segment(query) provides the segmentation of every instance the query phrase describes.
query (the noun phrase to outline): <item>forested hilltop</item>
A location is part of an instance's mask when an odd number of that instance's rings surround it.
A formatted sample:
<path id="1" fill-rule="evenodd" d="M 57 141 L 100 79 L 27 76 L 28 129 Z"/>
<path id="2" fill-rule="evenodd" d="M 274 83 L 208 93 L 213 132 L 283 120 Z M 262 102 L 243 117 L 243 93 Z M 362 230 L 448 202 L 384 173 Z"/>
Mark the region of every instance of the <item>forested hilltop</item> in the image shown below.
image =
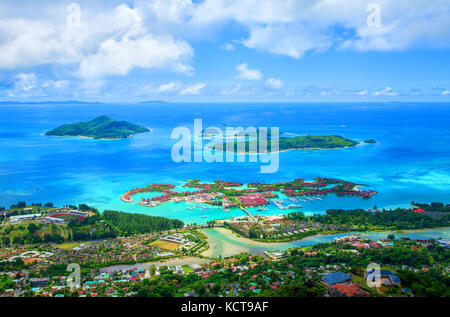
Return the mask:
<path id="1" fill-rule="evenodd" d="M 334 135 L 304 135 L 306 136 L 291 137 L 285 138 L 283 137 L 278 139 L 280 151 L 291 150 L 322 149 L 337 149 L 357 146 L 359 143 L 353 140 Z M 213 148 L 220 150 L 227 151 L 229 147 L 234 147 L 234 152 L 238 152 L 238 149 L 244 148 L 247 154 L 249 151 L 250 145 L 252 140 L 248 140 L 244 141 L 223 143 L 218 146 L 214 144 Z M 267 140 L 267 148 L 269 152 L 271 148 L 272 139 Z M 261 151 L 259 147 L 257 151 Z"/>
<path id="2" fill-rule="evenodd" d="M 117 121 L 112 119 L 107 116 L 101 116 L 89 121 L 63 125 L 53 130 L 46 132 L 46 136 L 73 136 L 88 137 L 96 139 L 118 139 L 130 137 L 134 134 L 150 132 L 150 130 L 142 126 L 124 121 Z"/>

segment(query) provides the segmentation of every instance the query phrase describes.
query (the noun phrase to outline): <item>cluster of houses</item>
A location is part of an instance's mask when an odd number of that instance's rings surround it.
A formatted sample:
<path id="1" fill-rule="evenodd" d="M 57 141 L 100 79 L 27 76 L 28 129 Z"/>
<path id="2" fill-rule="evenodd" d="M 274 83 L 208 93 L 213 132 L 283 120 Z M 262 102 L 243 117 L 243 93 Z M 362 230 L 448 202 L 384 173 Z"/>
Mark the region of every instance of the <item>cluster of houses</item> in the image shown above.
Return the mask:
<path id="1" fill-rule="evenodd" d="M 191 241 L 186 236 L 190 236 L 195 239 L 198 237 L 193 234 L 189 232 L 188 232 L 183 234 L 181 233 L 174 233 L 170 235 L 161 237 L 159 239 L 163 241 L 171 242 L 173 243 L 180 244 L 179 250 L 188 251 L 192 249 L 198 245 L 198 243 Z"/>
<path id="2" fill-rule="evenodd" d="M 259 194 L 251 194 L 249 195 L 245 195 L 237 198 L 243 205 L 245 207 L 258 207 L 265 206 L 269 205 L 269 201 L 263 197 Z"/>
<path id="3" fill-rule="evenodd" d="M 53 210 L 43 215 L 42 213 L 28 214 L 13 216 L 9 216 L 9 224 L 17 224 L 24 221 L 32 221 L 37 220 L 44 223 L 63 224 L 67 223 L 70 221 L 80 221 L 85 219 L 89 214 L 81 211 L 64 208 L 58 208 Z M 33 210 L 32 208 L 25 208 L 21 210 L 25 212 Z"/>
<path id="4" fill-rule="evenodd" d="M 326 225 L 318 223 L 303 222 L 299 221 L 289 220 L 282 216 L 270 216 L 268 217 L 260 217 L 258 221 L 251 221 L 247 218 L 243 219 L 238 219 L 236 218 L 228 224 L 236 229 L 245 236 L 249 237 L 250 230 L 253 229 L 253 231 L 258 233 L 259 238 L 272 239 L 281 239 L 314 231 L 319 231 L 329 227 L 332 225 Z M 335 225 L 334 227 L 329 229 L 335 229 Z"/>
<path id="5" fill-rule="evenodd" d="M 348 235 L 350 236 L 339 237 L 334 239 L 334 242 L 337 243 L 350 245 L 359 248 L 390 248 L 396 245 L 395 244 L 394 242 L 388 239 L 383 239 L 376 241 L 365 242 L 357 235 Z"/>

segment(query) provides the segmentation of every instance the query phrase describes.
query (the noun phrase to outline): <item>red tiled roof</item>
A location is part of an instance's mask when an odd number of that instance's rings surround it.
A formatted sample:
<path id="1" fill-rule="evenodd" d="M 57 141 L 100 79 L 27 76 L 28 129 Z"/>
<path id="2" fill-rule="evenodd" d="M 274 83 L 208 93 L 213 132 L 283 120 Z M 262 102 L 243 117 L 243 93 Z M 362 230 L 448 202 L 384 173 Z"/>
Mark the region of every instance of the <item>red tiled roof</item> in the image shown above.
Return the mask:
<path id="1" fill-rule="evenodd" d="M 337 290 L 342 294 L 347 297 L 352 297 L 361 294 L 361 291 L 358 285 L 356 284 L 349 285 L 347 284 L 336 284 L 331 287 Z"/>

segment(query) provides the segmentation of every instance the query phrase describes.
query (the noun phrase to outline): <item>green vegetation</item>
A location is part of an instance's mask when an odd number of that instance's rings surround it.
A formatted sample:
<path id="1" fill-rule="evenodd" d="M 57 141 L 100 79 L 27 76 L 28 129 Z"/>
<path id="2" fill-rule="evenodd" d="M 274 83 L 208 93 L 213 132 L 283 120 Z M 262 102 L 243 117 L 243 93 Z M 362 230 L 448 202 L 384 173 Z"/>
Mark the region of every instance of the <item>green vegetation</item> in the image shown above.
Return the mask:
<path id="1" fill-rule="evenodd" d="M 412 202 L 412 205 L 422 209 L 426 211 L 437 212 L 450 212 L 450 206 L 449 204 L 445 205 L 444 203 L 440 202 L 433 202 L 430 204 L 424 203 L 420 203 Z"/>
<path id="2" fill-rule="evenodd" d="M 337 149 L 342 148 L 353 147 L 359 144 L 358 142 L 339 136 L 325 135 L 307 135 L 305 136 L 301 136 L 289 138 L 279 138 L 279 151 L 290 150 L 317 149 Z M 223 150 L 227 150 L 227 146 L 231 147 L 231 143 L 234 148 L 234 152 L 238 151 L 239 147 L 243 147 L 248 154 L 250 147 L 251 141 L 247 140 L 238 142 L 235 141 L 227 143 L 222 143 Z M 271 142 L 270 138 L 267 142 L 267 148 L 269 152 L 271 148 Z M 257 144 L 258 150 L 259 152 L 259 144 Z M 217 149 L 217 145 L 212 147 Z"/>
<path id="3" fill-rule="evenodd" d="M 257 297 L 261 296 L 266 297 L 319 297 L 323 295 L 325 288 L 321 285 L 307 279 L 304 272 L 301 267 L 289 268 L 286 263 L 277 263 L 265 261 L 262 257 L 254 256 L 250 259 L 249 254 L 240 254 L 235 256 L 236 260 L 235 264 L 244 265 L 255 265 L 254 268 L 237 274 L 228 268 L 222 268 L 222 264 L 214 267 L 218 270 L 204 277 L 196 274 L 182 275 L 177 275 L 163 266 L 159 268 L 161 275 L 144 280 L 134 288 L 138 297 L 181 297 L 185 294 L 191 292 L 200 297 L 216 297 L 220 295 L 228 297 Z M 271 288 L 272 283 L 279 284 L 281 280 L 284 283 L 277 289 Z M 254 289 L 250 289 L 253 285 Z"/>
<path id="4" fill-rule="evenodd" d="M 106 210 L 101 217 L 116 229 L 120 234 L 125 236 L 138 234 L 149 233 L 168 230 L 176 228 L 182 228 L 185 224 L 179 220 L 174 220 L 162 217 L 157 217 L 138 214 L 132 214 L 123 212 Z"/>
<path id="5" fill-rule="evenodd" d="M 377 143 L 376 140 L 372 139 L 367 139 L 369 140 L 365 140 L 364 143 L 369 144 L 376 144 Z"/>
<path id="6" fill-rule="evenodd" d="M 89 137 L 97 139 L 115 139 L 126 138 L 134 134 L 149 132 L 147 128 L 124 121 L 116 121 L 106 116 L 101 116 L 90 121 L 71 124 L 66 124 L 59 127 L 46 133 L 47 136 L 78 136 Z"/>
<path id="7" fill-rule="evenodd" d="M 442 276 L 442 274 L 439 270 L 431 269 L 427 272 L 421 272 L 417 273 L 409 271 L 399 271 L 398 274 L 399 278 L 402 280 L 403 284 L 408 286 L 411 290 L 415 297 L 450 297 L 450 276 Z"/>
<path id="8" fill-rule="evenodd" d="M 1 293 L 8 289 L 14 288 L 15 284 L 13 282 L 8 276 L 4 275 L 0 275 L 0 293 Z"/>
<path id="9" fill-rule="evenodd" d="M 305 217 L 303 213 L 292 213 L 287 216 L 291 220 L 310 221 L 325 224 L 330 224 L 349 227 L 357 226 L 359 230 L 381 229 L 404 230 L 444 227 L 450 225 L 450 215 L 445 215 L 441 217 L 432 217 L 425 214 L 417 213 L 413 211 L 398 208 L 394 210 L 385 210 L 374 212 L 374 213 L 360 209 L 352 210 L 327 210 L 325 215 L 316 215 Z"/>
<path id="10" fill-rule="evenodd" d="M 159 239 L 149 244 L 152 246 L 154 246 L 161 249 L 170 250 L 175 250 L 177 249 L 182 245 L 172 242 L 160 240 Z"/>
<path id="11" fill-rule="evenodd" d="M 70 222 L 67 224 L 54 224 L 42 223 L 34 221 L 23 221 L 17 224 L 12 224 L 5 222 L 0 229 L 0 246 L 8 246 L 14 244 L 18 244 L 22 245 L 29 244 L 52 243 L 62 244 L 64 242 L 101 240 L 121 236 L 128 236 L 180 228 L 185 225 L 182 221 L 165 218 L 114 211 L 105 211 L 102 215 L 96 209 L 85 204 L 81 204 L 78 206 L 70 206 L 71 209 L 76 209 L 88 212 L 90 216 L 81 221 L 74 221 L 80 218 L 68 216 L 59 216 Z M 8 217 L 11 216 L 41 212 L 46 215 L 52 208 L 32 206 L 32 210 L 15 209 L 9 210 Z M 25 204 L 23 208 L 27 209 Z M 17 204 L 22 206 L 22 203 Z"/>

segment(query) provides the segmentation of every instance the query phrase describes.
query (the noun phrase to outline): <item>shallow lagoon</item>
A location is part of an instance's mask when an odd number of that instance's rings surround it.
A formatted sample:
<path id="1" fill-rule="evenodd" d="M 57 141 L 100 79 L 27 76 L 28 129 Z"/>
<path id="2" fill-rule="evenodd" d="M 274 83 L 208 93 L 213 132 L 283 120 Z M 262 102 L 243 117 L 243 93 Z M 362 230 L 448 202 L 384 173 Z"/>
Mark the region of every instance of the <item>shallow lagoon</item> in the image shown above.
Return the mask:
<path id="1" fill-rule="evenodd" d="M 268 250 L 283 250 L 295 247 L 311 246 L 320 243 L 334 242 L 334 238 L 354 234 L 360 234 L 361 237 L 373 240 L 386 238 L 390 233 L 394 234 L 398 238 L 425 239 L 450 239 L 450 227 L 442 228 L 423 230 L 405 231 L 401 233 L 391 232 L 356 232 L 340 234 L 322 235 L 311 236 L 297 241 L 282 243 L 266 243 L 254 241 L 233 234 L 230 230 L 223 228 L 214 228 L 204 229 L 205 234 L 208 236 L 209 249 L 202 254 L 211 257 L 226 257 L 243 252 L 246 252 L 255 255 L 261 255 Z"/>
<path id="2" fill-rule="evenodd" d="M 169 204 L 154 208 L 150 208 L 122 202 L 119 197 L 128 190 L 155 182 L 181 185 L 190 179 L 198 178 L 207 183 L 219 179 L 245 183 L 287 181 L 299 178 L 313 180 L 316 176 L 337 178 L 368 185 L 380 194 L 367 201 L 359 198 L 329 196 L 322 201 L 301 203 L 306 213 L 322 212 L 330 208 L 360 208 L 409 206 L 412 200 L 423 202 L 447 201 L 450 188 L 450 104 L 381 103 L 377 104 L 221 104 L 79 105 L 0 105 L 0 206 L 8 206 L 18 201 L 43 202 L 51 201 L 57 205 L 87 203 L 102 210 L 109 209 L 178 218 L 188 223 L 204 223 L 210 220 L 243 215 L 240 210 L 225 211 L 212 209 L 205 213 L 187 209 L 188 204 Z M 378 141 L 379 145 L 367 145 L 347 149 L 324 151 L 289 151 L 280 153 L 280 170 L 273 174 L 260 174 L 260 163 L 174 163 L 171 158 L 171 147 L 177 141 L 170 138 L 171 130 L 179 126 L 192 127 L 194 118 L 203 118 L 204 127 L 226 124 L 234 126 L 279 127 L 281 131 L 297 134 L 336 134 L 359 140 L 372 138 Z M 41 134 L 64 123 L 89 120 L 102 114 L 153 128 L 153 132 L 122 140 L 104 141 L 75 138 L 46 137 Z M 266 212 L 251 211 L 263 215 L 277 214 L 281 212 L 272 204 Z"/>

